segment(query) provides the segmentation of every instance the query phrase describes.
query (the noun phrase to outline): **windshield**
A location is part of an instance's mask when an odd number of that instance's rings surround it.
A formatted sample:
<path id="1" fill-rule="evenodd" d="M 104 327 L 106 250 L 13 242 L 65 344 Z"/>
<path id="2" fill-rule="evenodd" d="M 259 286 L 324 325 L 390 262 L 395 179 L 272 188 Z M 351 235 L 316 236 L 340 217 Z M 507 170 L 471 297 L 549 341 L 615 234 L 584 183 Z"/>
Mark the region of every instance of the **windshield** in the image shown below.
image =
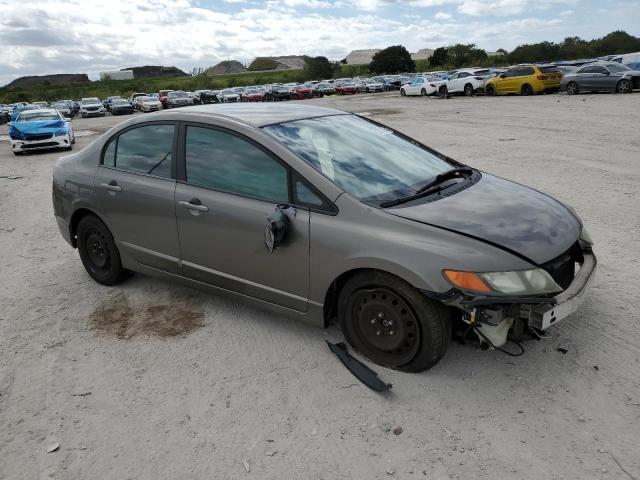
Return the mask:
<path id="1" fill-rule="evenodd" d="M 101 103 L 99 99 L 95 98 L 97 99 L 86 99 L 82 100 L 81 104 L 83 105 L 87 105 L 92 104 Z"/>
<path id="2" fill-rule="evenodd" d="M 116 99 L 112 101 L 112 105 L 130 105 L 128 101 L 121 99 Z"/>
<path id="3" fill-rule="evenodd" d="M 335 115 L 266 126 L 263 130 L 291 149 L 303 159 L 345 191 L 363 201 L 377 203 L 413 194 L 424 184 L 440 173 L 450 169 L 452 165 L 421 147 L 405 139 L 393 131 L 354 115 Z"/>
<path id="4" fill-rule="evenodd" d="M 169 98 L 180 98 L 185 97 L 187 96 L 185 92 L 170 92 L 168 95 Z"/>
<path id="5" fill-rule="evenodd" d="M 60 120 L 59 114 L 52 112 L 28 112 L 28 111 L 20 114 L 17 118 L 17 122 L 26 122 L 45 121 Z"/>

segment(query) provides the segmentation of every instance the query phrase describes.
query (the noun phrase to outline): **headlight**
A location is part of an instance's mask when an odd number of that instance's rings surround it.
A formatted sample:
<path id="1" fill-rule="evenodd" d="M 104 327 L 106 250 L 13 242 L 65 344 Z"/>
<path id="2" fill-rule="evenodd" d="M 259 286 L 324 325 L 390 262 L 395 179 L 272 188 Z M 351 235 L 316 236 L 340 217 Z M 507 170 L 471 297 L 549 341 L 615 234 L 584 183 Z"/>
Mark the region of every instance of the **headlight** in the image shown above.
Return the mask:
<path id="1" fill-rule="evenodd" d="M 474 293 L 489 294 L 500 294 L 512 296 L 525 296 L 558 293 L 563 290 L 544 269 L 537 268 L 528 270 L 504 272 L 486 272 L 480 273 L 448 270 L 444 270 L 443 274 L 448 281 L 462 290 Z"/>
<path id="2" fill-rule="evenodd" d="M 579 237 L 579 241 L 582 243 L 586 243 L 588 245 L 593 245 L 593 242 L 587 229 L 583 226 Z"/>
<path id="3" fill-rule="evenodd" d="M 16 140 L 23 140 L 25 137 L 23 133 L 18 130 L 14 129 L 12 129 L 9 131 L 9 135 L 11 139 Z"/>
<path id="4" fill-rule="evenodd" d="M 54 133 L 54 136 L 58 137 L 59 136 L 63 136 L 67 135 L 68 131 L 66 128 L 61 128 L 63 129 L 60 129 Z"/>

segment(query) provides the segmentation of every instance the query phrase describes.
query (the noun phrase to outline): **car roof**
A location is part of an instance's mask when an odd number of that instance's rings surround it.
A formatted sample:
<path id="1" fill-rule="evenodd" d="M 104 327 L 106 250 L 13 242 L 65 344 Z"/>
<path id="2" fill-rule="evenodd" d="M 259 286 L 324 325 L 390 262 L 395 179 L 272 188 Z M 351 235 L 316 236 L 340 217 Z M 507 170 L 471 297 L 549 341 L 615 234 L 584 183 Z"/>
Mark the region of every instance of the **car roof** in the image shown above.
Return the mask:
<path id="1" fill-rule="evenodd" d="M 24 112 L 28 112 L 29 114 L 38 113 L 53 113 L 58 114 L 58 113 L 57 109 L 51 108 L 38 108 L 34 109 L 29 109 L 21 111 L 19 114 L 20 115 Z"/>
<path id="2" fill-rule="evenodd" d="M 194 113 L 215 116 L 223 116 L 232 118 L 243 123 L 259 127 L 267 125 L 311 118 L 326 116 L 347 114 L 347 112 L 329 108 L 304 105 L 286 105 L 271 103 L 263 104 L 212 104 L 182 108 L 180 111 L 186 113 Z"/>

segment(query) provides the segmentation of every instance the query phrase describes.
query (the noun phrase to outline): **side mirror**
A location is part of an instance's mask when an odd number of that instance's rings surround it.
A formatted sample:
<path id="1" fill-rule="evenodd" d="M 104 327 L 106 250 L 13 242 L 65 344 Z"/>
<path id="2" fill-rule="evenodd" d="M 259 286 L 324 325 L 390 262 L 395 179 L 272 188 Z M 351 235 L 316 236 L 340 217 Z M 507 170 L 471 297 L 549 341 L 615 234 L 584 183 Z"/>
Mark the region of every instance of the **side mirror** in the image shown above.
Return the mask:
<path id="1" fill-rule="evenodd" d="M 507 76 L 503 73 L 499 75 L 500 78 L 504 78 Z"/>
<path id="2" fill-rule="evenodd" d="M 264 233 L 264 238 L 265 244 L 270 253 L 277 249 L 282 243 L 286 235 L 287 229 L 288 229 L 289 219 L 281 207 L 276 207 L 275 211 L 267 217 L 267 224 Z"/>

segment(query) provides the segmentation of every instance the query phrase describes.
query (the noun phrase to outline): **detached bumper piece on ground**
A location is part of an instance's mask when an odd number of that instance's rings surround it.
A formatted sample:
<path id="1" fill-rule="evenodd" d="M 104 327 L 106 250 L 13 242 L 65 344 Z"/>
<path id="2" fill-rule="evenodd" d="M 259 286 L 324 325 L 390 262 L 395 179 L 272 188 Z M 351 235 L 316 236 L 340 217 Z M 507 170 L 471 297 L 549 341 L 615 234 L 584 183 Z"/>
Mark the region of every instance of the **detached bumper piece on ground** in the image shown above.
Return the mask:
<path id="1" fill-rule="evenodd" d="M 329 348 L 340 360 L 350 372 L 364 384 L 371 389 L 375 391 L 382 392 L 387 391 L 392 388 L 391 384 L 383 382 L 378 376 L 377 373 L 350 355 L 345 344 L 342 342 L 335 344 L 333 344 L 327 341 Z"/>

